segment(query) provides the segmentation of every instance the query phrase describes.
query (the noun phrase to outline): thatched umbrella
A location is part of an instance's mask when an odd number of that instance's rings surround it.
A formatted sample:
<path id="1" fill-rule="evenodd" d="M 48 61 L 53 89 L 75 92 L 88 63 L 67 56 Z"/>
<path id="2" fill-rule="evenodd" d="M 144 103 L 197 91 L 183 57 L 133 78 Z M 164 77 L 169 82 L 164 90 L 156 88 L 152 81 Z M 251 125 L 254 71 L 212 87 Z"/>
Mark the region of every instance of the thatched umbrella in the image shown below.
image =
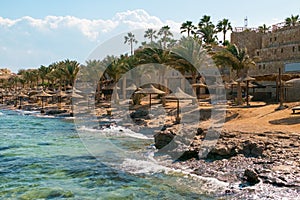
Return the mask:
<path id="1" fill-rule="evenodd" d="M 165 94 L 165 92 L 156 88 L 152 85 L 148 86 L 150 87 L 143 88 L 140 90 L 134 93 L 139 94 L 149 94 L 149 106 L 151 109 L 151 95 L 154 94 Z"/>
<path id="2" fill-rule="evenodd" d="M 42 106 L 41 113 L 42 113 L 46 112 L 44 110 L 44 99 L 46 99 L 53 96 L 54 95 L 51 95 L 47 93 L 42 90 L 43 91 L 33 96 L 37 97 L 41 97 L 42 102 Z"/>
<path id="3" fill-rule="evenodd" d="M 19 102 L 19 109 L 23 108 L 22 107 L 22 99 L 24 98 L 28 98 L 28 95 L 27 95 L 22 92 L 18 94 Z"/>
<path id="4" fill-rule="evenodd" d="M 172 93 L 166 96 L 166 100 L 167 99 L 177 100 L 177 109 L 176 122 L 178 123 L 180 122 L 180 118 L 179 113 L 180 113 L 179 108 L 179 102 L 180 100 L 189 99 L 196 99 L 196 97 L 194 97 L 188 94 L 183 91 L 182 91 L 178 86 L 175 92 L 176 93 Z"/>
<path id="5" fill-rule="evenodd" d="M 202 82 L 198 82 L 200 83 L 196 83 L 192 84 L 192 87 L 195 88 L 194 90 L 195 94 L 197 94 L 196 89 L 196 88 L 207 88 L 207 85 Z M 199 95 L 199 100 L 200 98 L 201 92 Z"/>
<path id="6" fill-rule="evenodd" d="M 126 88 L 126 90 L 130 91 L 134 91 L 138 88 L 137 87 L 133 82 L 131 85 Z"/>
<path id="7" fill-rule="evenodd" d="M 56 92 L 55 96 L 57 97 L 58 103 L 58 107 L 60 110 L 61 107 L 62 97 L 66 97 L 68 95 L 66 93 L 61 90 L 60 90 Z"/>
<path id="8" fill-rule="evenodd" d="M 251 106 L 249 104 L 249 83 L 250 81 L 254 81 L 256 79 L 252 77 L 251 78 L 248 74 L 247 76 L 240 78 L 235 81 L 239 82 L 246 81 L 246 98 L 247 106 Z"/>
<path id="9" fill-rule="evenodd" d="M 74 92 L 73 92 L 69 94 L 68 93 L 68 98 L 69 96 L 72 102 L 73 100 L 73 98 L 80 99 L 84 98 L 85 97 Z M 70 116 L 74 116 L 73 112 L 74 114 L 74 106 L 73 108 L 74 104 L 75 103 L 71 102 L 72 106 L 71 104 L 71 111 Z"/>
<path id="10" fill-rule="evenodd" d="M 232 98 L 234 98 L 233 94 L 233 90 L 234 86 L 235 86 L 239 83 L 237 82 L 232 79 L 226 84 L 231 88 L 231 92 Z"/>

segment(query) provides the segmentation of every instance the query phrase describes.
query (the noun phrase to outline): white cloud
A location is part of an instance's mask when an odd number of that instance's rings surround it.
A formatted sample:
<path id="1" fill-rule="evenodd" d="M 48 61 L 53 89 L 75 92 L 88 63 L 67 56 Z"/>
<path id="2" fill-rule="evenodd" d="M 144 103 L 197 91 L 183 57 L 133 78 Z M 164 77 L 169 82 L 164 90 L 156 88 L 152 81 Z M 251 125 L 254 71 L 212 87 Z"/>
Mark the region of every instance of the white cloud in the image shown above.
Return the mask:
<path id="1" fill-rule="evenodd" d="M 30 16 L 24 16 L 16 19 L 12 19 L 0 17 L 0 50 L 3 54 L 0 54 L 0 68 L 4 66 L 11 67 L 31 67 L 50 64 L 49 62 L 54 62 L 60 59 L 69 58 L 73 58 L 81 62 L 85 59 L 92 49 L 100 43 L 105 41 L 115 35 L 137 29 L 144 29 L 151 28 L 158 29 L 168 24 L 173 32 L 179 32 L 181 23 L 170 20 L 162 20 L 155 16 L 150 15 L 145 11 L 141 9 L 118 12 L 110 19 L 90 19 L 80 18 L 73 16 L 47 16 L 43 18 L 34 18 Z M 139 41 L 144 40 L 141 37 Z"/>
<path id="2" fill-rule="evenodd" d="M 123 12 L 117 13 L 112 19 L 108 20 L 97 19 L 95 20 L 73 17 L 75 16 L 47 16 L 42 19 L 37 19 L 29 16 L 25 16 L 21 18 L 14 20 L 0 17 L 0 25 L 1 25 L 7 28 L 15 26 L 28 26 L 32 28 L 35 28 L 41 31 L 52 31 L 65 28 L 74 28 L 78 30 L 85 36 L 91 40 L 95 42 L 101 33 L 107 33 L 119 27 L 125 27 L 129 29 L 152 28 L 159 28 L 167 24 L 174 30 L 178 31 L 180 27 L 180 23 L 175 22 L 170 20 L 163 22 L 158 17 L 149 15 L 147 12 L 141 9 L 135 10 L 130 10 Z"/>

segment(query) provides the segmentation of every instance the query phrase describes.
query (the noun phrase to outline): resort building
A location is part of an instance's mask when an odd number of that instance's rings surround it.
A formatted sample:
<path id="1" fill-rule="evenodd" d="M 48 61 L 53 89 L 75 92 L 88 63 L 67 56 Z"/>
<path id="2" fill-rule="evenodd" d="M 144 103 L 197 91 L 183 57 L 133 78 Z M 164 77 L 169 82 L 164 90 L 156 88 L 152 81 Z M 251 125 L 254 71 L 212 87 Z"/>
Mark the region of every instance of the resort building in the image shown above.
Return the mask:
<path id="1" fill-rule="evenodd" d="M 264 33 L 258 31 L 258 29 L 253 28 L 249 29 L 245 28 L 235 28 L 231 35 L 231 43 L 235 44 L 241 48 L 247 48 L 249 56 L 259 58 L 254 68 L 249 69 L 248 73 L 250 76 L 258 78 L 261 84 L 271 86 L 268 90 L 269 96 L 271 98 L 278 95 L 278 86 L 275 82 L 280 69 L 284 77 L 284 81 L 294 78 L 299 77 L 300 73 L 300 24 L 296 24 L 295 26 L 285 26 L 285 23 L 280 23 L 272 26 L 272 29 Z M 291 101 L 300 100 L 300 96 L 299 92 L 293 92 L 297 89 L 299 90 L 298 85 L 293 88 L 285 88 L 285 96 L 287 101 Z M 263 91 L 266 92 L 267 88 Z"/>

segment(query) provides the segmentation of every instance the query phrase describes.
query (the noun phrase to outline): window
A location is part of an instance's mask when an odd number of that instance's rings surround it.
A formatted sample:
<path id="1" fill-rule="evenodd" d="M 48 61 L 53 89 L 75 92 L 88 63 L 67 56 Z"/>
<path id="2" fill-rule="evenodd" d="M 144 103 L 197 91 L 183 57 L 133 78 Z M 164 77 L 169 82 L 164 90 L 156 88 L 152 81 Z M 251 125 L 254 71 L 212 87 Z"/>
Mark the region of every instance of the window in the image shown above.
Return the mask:
<path id="1" fill-rule="evenodd" d="M 274 49 L 274 54 L 278 53 L 277 52 L 277 49 Z"/>
<path id="2" fill-rule="evenodd" d="M 258 52 L 260 51 L 257 51 L 257 55 L 258 57 L 260 53 Z"/>
<path id="3" fill-rule="evenodd" d="M 261 65 L 259 65 L 259 70 L 261 70 Z"/>
<path id="4" fill-rule="evenodd" d="M 283 48 L 281 48 L 281 53 L 283 53 Z"/>
<path id="5" fill-rule="evenodd" d="M 272 42 L 272 38 L 270 38 L 270 42 Z"/>
<path id="6" fill-rule="evenodd" d="M 263 69 L 265 69 L 265 64 L 263 64 Z"/>
<path id="7" fill-rule="evenodd" d="M 300 51 L 300 46 L 298 46 L 298 51 Z"/>
<path id="8" fill-rule="evenodd" d="M 295 47 L 293 45 L 292 51 L 295 52 Z"/>
<path id="9" fill-rule="evenodd" d="M 277 39 L 277 37 L 274 37 L 274 41 L 278 40 Z"/>

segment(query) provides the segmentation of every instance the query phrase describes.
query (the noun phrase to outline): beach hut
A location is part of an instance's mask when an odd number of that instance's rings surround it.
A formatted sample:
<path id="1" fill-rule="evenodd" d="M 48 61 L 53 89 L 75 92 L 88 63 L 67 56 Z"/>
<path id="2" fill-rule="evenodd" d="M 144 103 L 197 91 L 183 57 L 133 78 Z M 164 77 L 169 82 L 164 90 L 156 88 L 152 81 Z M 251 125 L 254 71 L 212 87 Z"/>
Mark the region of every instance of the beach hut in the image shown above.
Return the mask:
<path id="1" fill-rule="evenodd" d="M 156 88 L 152 85 L 151 85 L 148 87 L 142 88 L 142 89 L 134 93 L 137 94 L 149 94 L 149 107 L 151 110 L 151 95 L 154 94 L 165 94 L 165 92 Z"/>
<path id="2" fill-rule="evenodd" d="M 197 98 L 195 97 L 190 95 L 181 90 L 178 86 L 175 92 L 170 94 L 166 96 L 166 99 L 175 100 L 177 101 L 176 123 L 180 123 L 180 111 L 179 104 L 180 100 L 185 100 L 189 99 L 193 100 Z"/>

